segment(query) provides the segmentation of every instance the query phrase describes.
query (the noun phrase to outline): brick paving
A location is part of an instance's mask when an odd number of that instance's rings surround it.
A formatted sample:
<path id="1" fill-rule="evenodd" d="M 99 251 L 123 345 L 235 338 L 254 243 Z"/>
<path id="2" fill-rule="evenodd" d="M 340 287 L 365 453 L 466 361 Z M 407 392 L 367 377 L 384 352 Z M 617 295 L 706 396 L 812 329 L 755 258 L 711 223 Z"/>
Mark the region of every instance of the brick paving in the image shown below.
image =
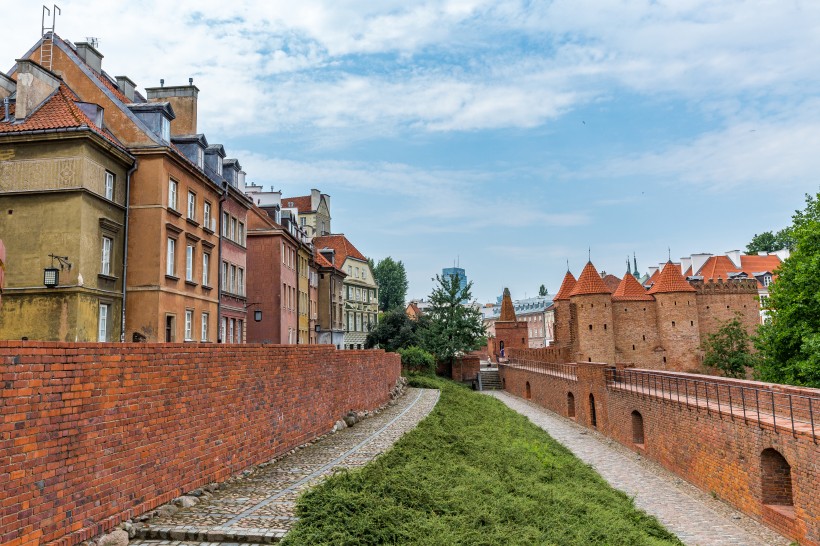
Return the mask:
<path id="1" fill-rule="evenodd" d="M 535 404 L 502 391 L 484 393 L 495 397 L 512 409 L 524 415 L 571 451 L 580 459 L 591 466 L 614 487 L 633 497 L 637 507 L 653 515 L 685 544 L 695 546 L 731 546 L 788 545 L 790 541 L 722 502 L 705 493 L 658 465 L 625 448 L 618 443 Z"/>
<path id="2" fill-rule="evenodd" d="M 226 483 L 195 505 L 168 516 L 157 517 L 146 523 L 137 524 L 137 539 L 131 540 L 130 545 L 155 546 L 211 546 L 278 542 L 295 523 L 295 503 L 300 493 L 318 483 L 339 469 L 363 466 L 388 449 L 405 433 L 414 428 L 435 406 L 439 397 L 439 390 L 408 388 L 406 393 L 396 403 L 374 416 L 324 438 L 272 463 L 260 467 Z"/>

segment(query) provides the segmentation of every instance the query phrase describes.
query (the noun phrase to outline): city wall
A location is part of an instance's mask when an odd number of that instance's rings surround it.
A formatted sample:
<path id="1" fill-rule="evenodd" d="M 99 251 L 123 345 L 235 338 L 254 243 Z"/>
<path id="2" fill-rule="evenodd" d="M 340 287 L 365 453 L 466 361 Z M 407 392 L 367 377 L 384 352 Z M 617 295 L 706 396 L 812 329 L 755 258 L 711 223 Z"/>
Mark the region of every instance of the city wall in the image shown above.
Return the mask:
<path id="1" fill-rule="evenodd" d="M 793 387 L 673 372 L 657 372 L 596 363 L 559 364 L 519 359 L 515 351 L 509 365 L 499 366 L 503 387 L 510 393 L 530 400 L 586 427 L 592 428 L 665 467 L 705 491 L 709 492 L 801 544 L 820 546 L 820 390 Z"/>
<path id="2" fill-rule="evenodd" d="M 0 341 L 0 481 L 4 493 L 0 499 L 0 545 L 77 544 L 206 483 L 222 480 L 254 464 L 261 463 L 326 433 L 350 410 L 372 410 L 386 403 L 400 374 L 400 357 L 380 351 L 337 351 L 331 346 L 311 346 L 172 344 L 84 344 Z"/>

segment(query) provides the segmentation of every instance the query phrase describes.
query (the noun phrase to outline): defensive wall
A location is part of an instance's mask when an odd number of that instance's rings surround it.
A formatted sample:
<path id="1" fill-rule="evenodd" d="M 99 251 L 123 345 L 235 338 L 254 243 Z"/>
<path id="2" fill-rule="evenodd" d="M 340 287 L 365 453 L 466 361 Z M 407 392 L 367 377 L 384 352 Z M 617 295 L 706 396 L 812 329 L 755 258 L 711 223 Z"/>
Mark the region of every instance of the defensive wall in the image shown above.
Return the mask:
<path id="1" fill-rule="evenodd" d="M 226 478 L 254 464 L 259 464 L 329 431 L 350 410 L 372 410 L 388 402 L 400 373 L 400 356 L 378 350 L 338 351 L 331 345 L 294 346 L 266 345 L 44 343 L 0 340 L 0 485 L 0 545 L 36 545 L 50 542 L 67 546 L 86 540 L 195 488 Z"/>
<path id="2" fill-rule="evenodd" d="M 671 471 L 802 544 L 820 546 L 820 390 L 675 372 L 663 372 L 588 362 L 562 364 L 548 358 L 540 360 L 530 351 L 512 351 L 510 362 L 499 367 L 503 387 L 510 393 L 527 399 L 614 439 L 638 453 L 661 464 Z"/>

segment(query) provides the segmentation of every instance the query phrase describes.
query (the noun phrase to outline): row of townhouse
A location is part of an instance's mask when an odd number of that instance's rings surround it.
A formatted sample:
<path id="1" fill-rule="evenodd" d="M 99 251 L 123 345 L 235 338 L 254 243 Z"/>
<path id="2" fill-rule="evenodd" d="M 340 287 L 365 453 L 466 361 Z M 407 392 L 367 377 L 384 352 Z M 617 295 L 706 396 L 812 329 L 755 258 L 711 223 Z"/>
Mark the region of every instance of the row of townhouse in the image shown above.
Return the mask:
<path id="1" fill-rule="evenodd" d="M 228 158 L 223 145 L 211 143 L 197 129 L 198 89 L 190 78 L 187 85 L 146 88 L 143 96 L 127 76 L 110 77 L 102 68 L 102 55 L 91 43 L 72 43 L 49 31 L 0 78 L 0 236 L 5 242 L 3 297 L 0 313 L 0 338 L 75 341 L 331 343 L 340 348 L 360 348 L 363 334 L 349 319 L 361 302 L 348 298 L 349 287 L 364 282 L 350 272 L 362 270 L 372 302 L 378 302 L 377 288 L 365 259 L 343 235 L 330 233 L 329 196 L 314 190 L 306 197 L 281 199 L 280 194 L 245 185 L 245 173 L 237 159 Z M 367 308 L 369 322 L 375 321 L 376 304 Z"/>

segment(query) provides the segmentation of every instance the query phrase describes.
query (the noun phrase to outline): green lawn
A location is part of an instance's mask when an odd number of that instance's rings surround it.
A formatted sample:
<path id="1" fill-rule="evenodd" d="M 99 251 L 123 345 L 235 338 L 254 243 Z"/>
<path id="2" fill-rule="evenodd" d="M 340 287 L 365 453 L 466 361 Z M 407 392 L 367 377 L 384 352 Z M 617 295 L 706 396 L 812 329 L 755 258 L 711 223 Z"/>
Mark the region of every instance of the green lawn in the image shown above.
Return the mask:
<path id="1" fill-rule="evenodd" d="M 301 497 L 298 506 L 299 522 L 284 540 L 286 545 L 403 544 L 458 545 L 609 544 L 617 545 L 682 544 L 653 518 L 636 508 L 629 497 L 613 489 L 590 468 L 529 421 L 492 398 L 475 393 L 451 382 L 438 379 L 416 378 L 411 385 L 442 389 L 441 398 L 433 412 L 414 430 L 404 436 L 390 451 L 360 470 L 338 473 Z"/>

